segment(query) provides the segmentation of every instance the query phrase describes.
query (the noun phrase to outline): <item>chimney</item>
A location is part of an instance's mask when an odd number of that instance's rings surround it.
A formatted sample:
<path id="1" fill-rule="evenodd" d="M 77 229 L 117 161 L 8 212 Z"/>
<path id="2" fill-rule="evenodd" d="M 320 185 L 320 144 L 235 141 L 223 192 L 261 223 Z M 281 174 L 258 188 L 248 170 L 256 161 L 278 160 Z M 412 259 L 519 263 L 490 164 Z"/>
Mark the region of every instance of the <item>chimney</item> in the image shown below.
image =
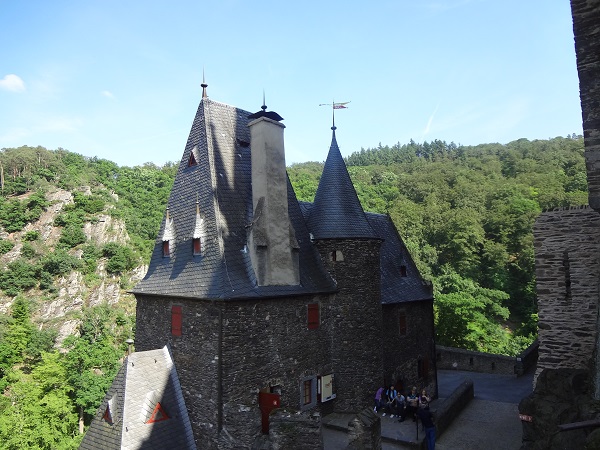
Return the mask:
<path id="1" fill-rule="evenodd" d="M 262 105 L 262 111 L 249 116 L 250 122 L 252 179 L 253 218 L 248 239 L 250 256 L 258 284 L 262 286 L 277 285 L 299 285 L 298 245 L 293 228 L 290 223 L 288 211 L 288 192 L 283 133 L 285 126 L 279 122 L 284 119 L 273 111 L 266 112 L 266 106 Z"/>

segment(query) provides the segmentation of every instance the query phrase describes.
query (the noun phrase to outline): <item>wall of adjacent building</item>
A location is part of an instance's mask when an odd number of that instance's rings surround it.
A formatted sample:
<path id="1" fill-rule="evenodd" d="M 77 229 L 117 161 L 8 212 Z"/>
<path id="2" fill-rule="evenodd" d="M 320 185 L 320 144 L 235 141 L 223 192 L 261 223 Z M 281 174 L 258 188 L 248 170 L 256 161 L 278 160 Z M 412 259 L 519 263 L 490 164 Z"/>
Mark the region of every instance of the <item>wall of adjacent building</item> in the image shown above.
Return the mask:
<path id="1" fill-rule="evenodd" d="M 419 390 L 425 388 L 432 395 L 437 395 L 436 363 L 434 337 L 433 300 L 409 302 L 383 306 L 383 347 L 384 381 L 387 385 L 394 383 L 398 388 L 409 391 L 412 386 L 416 386 Z M 405 335 L 401 332 L 400 319 L 401 314 L 406 318 L 406 324 Z"/>
<path id="2" fill-rule="evenodd" d="M 534 225 L 539 326 L 539 355 L 536 376 L 544 369 L 571 368 L 591 368 L 597 335 L 597 325 L 600 267 L 600 245 L 599 238 L 600 216 L 594 209 L 584 208 L 564 209 L 542 213 Z"/>

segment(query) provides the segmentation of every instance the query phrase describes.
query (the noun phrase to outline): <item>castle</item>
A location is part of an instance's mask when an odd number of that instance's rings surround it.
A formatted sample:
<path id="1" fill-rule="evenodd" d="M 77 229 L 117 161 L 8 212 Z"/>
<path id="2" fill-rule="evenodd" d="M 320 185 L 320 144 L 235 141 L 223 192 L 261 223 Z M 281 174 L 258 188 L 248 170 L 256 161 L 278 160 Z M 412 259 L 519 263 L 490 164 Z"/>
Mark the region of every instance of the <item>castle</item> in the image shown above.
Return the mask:
<path id="1" fill-rule="evenodd" d="M 184 150 L 146 276 L 133 290 L 137 301 L 136 352 L 128 357 L 99 409 L 80 448 L 153 448 L 177 436 L 170 448 L 250 448 L 270 433 L 273 408 L 296 419 L 288 425 L 287 448 L 322 448 L 320 417 L 335 412 L 357 413 L 372 406 L 374 391 L 384 383 L 395 383 L 406 389 L 414 384 L 437 395 L 432 288 L 422 278 L 388 215 L 364 213 L 337 144 L 335 124 L 328 154 L 313 204 L 298 201 L 286 173 L 283 118 L 264 106 L 255 114 L 209 99 L 203 83 L 203 94 Z"/>

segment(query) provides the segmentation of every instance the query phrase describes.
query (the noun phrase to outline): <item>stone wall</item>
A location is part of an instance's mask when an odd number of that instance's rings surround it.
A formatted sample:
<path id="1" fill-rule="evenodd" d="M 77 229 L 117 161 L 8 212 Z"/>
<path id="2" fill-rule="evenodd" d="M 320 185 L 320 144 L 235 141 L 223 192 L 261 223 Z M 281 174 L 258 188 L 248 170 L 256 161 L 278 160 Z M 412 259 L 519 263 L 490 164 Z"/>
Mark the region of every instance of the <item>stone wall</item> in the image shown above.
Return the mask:
<path id="1" fill-rule="evenodd" d="M 383 382 L 387 385 L 394 383 L 397 388 L 404 391 L 409 391 L 411 386 L 417 386 L 419 391 L 423 388 L 427 389 L 431 396 L 437 397 L 436 357 L 435 351 L 433 307 L 431 299 L 428 301 L 410 302 L 388 305 L 383 305 L 383 346 L 384 378 Z M 406 315 L 406 328 L 403 335 L 400 329 L 400 314 Z"/>
<path id="2" fill-rule="evenodd" d="M 575 45 L 579 78 L 586 160 L 588 175 L 589 205 L 600 211 L 600 69 L 600 32 L 598 25 L 600 18 L 600 0 L 571 0 Z"/>
<path id="3" fill-rule="evenodd" d="M 382 312 L 380 296 L 380 240 L 323 240 L 316 243 L 325 265 L 337 283 L 339 291 L 331 305 L 331 355 L 336 377 L 336 387 L 338 394 L 334 407 L 337 412 L 357 412 L 372 405 L 372 398 L 383 373 L 382 358 Z M 335 261 L 330 255 L 336 254 Z"/>
<path id="4" fill-rule="evenodd" d="M 323 438 L 322 438 L 320 417 L 318 413 L 304 413 L 300 414 L 283 410 L 276 410 L 270 417 L 269 442 L 272 450 L 319 450 L 323 449 Z"/>
<path id="5" fill-rule="evenodd" d="M 542 370 L 548 368 L 589 368 L 595 347 L 598 309 L 600 268 L 599 263 L 600 252 L 599 239 L 600 214 L 590 208 L 560 210 L 543 213 L 538 219 L 534 227 L 536 262 L 536 271 L 539 319 L 539 356 L 536 376 Z"/>
<path id="6" fill-rule="evenodd" d="M 499 374 L 512 375 L 516 374 L 515 369 L 517 362 L 516 358 L 503 355 L 492 354 L 456 348 L 446 347 L 437 345 L 436 349 L 437 361 L 437 369 L 469 371 L 484 373 L 495 373 Z"/>

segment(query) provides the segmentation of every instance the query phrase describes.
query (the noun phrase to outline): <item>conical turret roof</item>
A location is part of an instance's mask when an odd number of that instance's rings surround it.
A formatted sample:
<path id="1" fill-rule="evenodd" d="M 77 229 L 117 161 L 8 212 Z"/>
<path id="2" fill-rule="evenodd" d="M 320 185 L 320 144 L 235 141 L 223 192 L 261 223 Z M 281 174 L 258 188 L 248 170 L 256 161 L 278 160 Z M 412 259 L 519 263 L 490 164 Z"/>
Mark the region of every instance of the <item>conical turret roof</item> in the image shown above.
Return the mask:
<path id="1" fill-rule="evenodd" d="M 308 227 L 314 239 L 330 239 L 359 238 L 378 239 L 377 235 L 368 222 L 353 185 L 338 146 L 335 133 L 336 127 L 332 126 L 332 141 L 308 220 Z"/>

